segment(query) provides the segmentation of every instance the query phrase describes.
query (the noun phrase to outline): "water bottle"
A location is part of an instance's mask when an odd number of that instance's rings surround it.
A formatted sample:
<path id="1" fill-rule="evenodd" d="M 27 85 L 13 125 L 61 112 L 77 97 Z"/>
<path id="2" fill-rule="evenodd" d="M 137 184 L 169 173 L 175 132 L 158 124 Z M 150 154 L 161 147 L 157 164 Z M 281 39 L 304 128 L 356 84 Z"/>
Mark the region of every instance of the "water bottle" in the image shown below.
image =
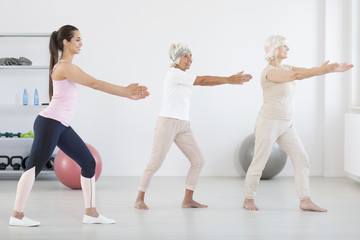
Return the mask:
<path id="1" fill-rule="evenodd" d="M 34 98 L 34 105 L 39 105 L 39 97 L 37 89 L 35 89 Z"/>
<path id="2" fill-rule="evenodd" d="M 23 106 L 28 105 L 28 96 L 26 88 L 25 87 L 23 94 L 23 105 L 25 105 Z"/>

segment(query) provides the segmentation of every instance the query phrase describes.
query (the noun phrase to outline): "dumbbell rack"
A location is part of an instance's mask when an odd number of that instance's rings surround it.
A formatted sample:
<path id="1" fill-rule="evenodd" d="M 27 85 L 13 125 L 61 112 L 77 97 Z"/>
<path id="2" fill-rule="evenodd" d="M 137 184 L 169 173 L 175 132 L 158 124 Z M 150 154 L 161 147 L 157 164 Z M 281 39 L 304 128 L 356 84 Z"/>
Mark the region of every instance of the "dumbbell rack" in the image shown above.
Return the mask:
<path id="1" fill-rule="evenodd" d="M 20 176 L 24 170 L 21 164 L 23 159 L 28 156 L 33 142 L 33 138 L 6 137 L 2 136 L 4 137 L 0 137 L 0 178 L 3 176 Z M 36 116 L 45 106 L 0 106 L 0 113 L 6 113 L 10 115 L 14 114 L 16 112 L 23 117 L 20 119 L 24 120 L 25 118 L 28 126 L 24 127 L 18 122 L 14 125 L 24 128 L 19 131 L 22 132 L 28 132 Z M 54 174 L 53 170 L 43 170 L 40 174 L 44 176 L 53 176 Z M 0 126 L 6 125 L 1 118 L 0 120 Z M 5 132 L 3 128 L 1 133 Z M 17 131 L 13 131 L 13 133 L 17 133 Z M 6 120 L 10 122 L 10 119 Z M 32 122 L 29 125 L 28 122 Z"/>
<path id="2" fill-rule="evenodd" d="M 33 122 L 36 116 L 45 106 L 32 106 L 10 105 L 0 105 L 0 115 L 1 113 L 0 126 L 1 126 L 0 131 L 1 133 L 8 132 L 16 133 L 20 132 L 25 133 L 32 129 Z M 0 159 L 0 176 L 7 175 L 19 175 L 23 172 L 22 168 L 13 167 L 12 165 L 22 164 L 20 158 L 12 158 L 15 156 L 19 156 L 23 158 L 27 156 L 30 152 L 31 146 L 34 138 L 5 137 L 3 135 L 0 139 L 0 156 L 7 156 Z M 12 164 L 9 163 L 10 159 Z"/>
<path id="3" fill-rule="evenodd" d="M 0 176 L 16 176 L 22 173 L 24 169 L 22 164 L 22 160 L 28 156 L 33 140 L 32 138 L 5 138 L 1 137 L 0 140 Z M 53 170 L 43 169 L 40 175 L 54 175 Z"/>
<path id="4" fill-rule="evenodd" d="M 10 166 L 14 169 L 12 170 L 21 170 L 21 163 L 23 159 L 23 157 L 21 156 L 12 156 L 0 155 L 0 159 L 1 161 L 0 166 L 0 170 L 4 170 L 5 169 L 9 166 Z M 19 161 L 16 161 L 17 160 Z"/>

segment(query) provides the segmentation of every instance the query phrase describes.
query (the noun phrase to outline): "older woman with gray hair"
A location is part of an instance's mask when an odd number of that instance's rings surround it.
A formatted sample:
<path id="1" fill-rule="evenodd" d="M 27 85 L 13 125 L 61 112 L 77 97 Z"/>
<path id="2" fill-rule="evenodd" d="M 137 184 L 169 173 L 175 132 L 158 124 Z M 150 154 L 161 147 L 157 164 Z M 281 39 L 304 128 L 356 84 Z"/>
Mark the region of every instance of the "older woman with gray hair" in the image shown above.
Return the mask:
<path id="1" fill-rule="evenodd" d="M 265 58 L 269 63 L 262 72 L 261 77 L 261 83 L 263 90 L 263 104 L 258 115 L 255 126 L 255 147 L 252 162 L 247 172 L 245 180 L 245 199 L 242 207 L 248 210 L 260 210 L 255 204 L 254 198 L 262 172 L 275 142 L 277 142 L 290 158 L 294 166 L 296 190 L 300 203 L 299 207 L 303 210 L 308 211 L 326 212 L 327 210 L 318 206 L 311 201 L 309 186 L 309 159 L 301 141 L 297 134 L 293 125 L 293 100 L 295 92 L 295 80 L 300 80 L 333 72 L 344 72 L 354 67 L 345 63 L 331 63 L 330 65 L 328 60 L 319 67 L 307 68 L 300 68 L 282 64 L 282 60 L 287 59 L 288 46 L 284 37 L 275 35 L 267 38 L 264 46 L 266 54 Z"/>
<path id="2" fill-rule="evenodd" d="M 202 86 L 212 86 L 226 84 L 242 84 L 252 79 L 251 75 L 241 72 L 228 77 L 206 76 L 198 76 L 186 72 L 190 67 L 192 63 L 192 53 L 187 43 L 179 43 L 170 45 L 169 55 L 172 62 L 171 67 L 165 77 L 163 92 L 163 103 L 155 128 L 153 145 L 151 158 L 141 178 L 138 196 L 135 203 L 136 208 L 148 211 L 148 207 L 145 203 L 144 198 L 152 178 L 155 173 L 161 166 L 173 142 L 174 142 L 189 160 L 191 164 L 186 180 L 186 187 L 185 196 L 181 206 L 184 208 L 203 208 L 208 207 L 193 200 L 193 194 L 204 163 L 204 158 L 191 130 L 189 120 L 190 97 L 193 85 Z"/>

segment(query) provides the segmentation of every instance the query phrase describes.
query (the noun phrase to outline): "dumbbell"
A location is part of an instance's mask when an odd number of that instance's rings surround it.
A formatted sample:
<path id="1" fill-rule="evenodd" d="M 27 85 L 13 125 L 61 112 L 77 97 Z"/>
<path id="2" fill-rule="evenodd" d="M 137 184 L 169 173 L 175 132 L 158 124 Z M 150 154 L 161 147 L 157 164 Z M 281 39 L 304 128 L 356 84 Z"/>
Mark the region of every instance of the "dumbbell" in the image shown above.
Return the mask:
<path id="1" fill-rule="evenodd" d="M 14 170 L 20 170 L 22 161 L 24 159 L 20 156 L 12 156 L 10 159 L 10 164 Z M 14 163 L 13 160 L 15 159 L 19 159 L 20 161 L 20 163 Z"/>
<path id="2" fill-rule="evenodd" d="M 9 166 L 10 159 L 9 157 L 4 155 L 0 155 L 0 159 L 4 158 L 5 160 L 6 158 L 6 162 L 1 162 L 0 165 L 0 170 L 6 170 L 6 167 Z"/>
<path id="3" fill-rule="evenodd" d="M 7 132 L 3 133 L 0 133 L 0 137 L 4 136 L 5 137 L 7 138 L 18 137 L 20 138 L 21 134 L 20 132 L 18 133 L 14 133 Z"/>
<path id="4" fill-rule="evenodd" d="M 9 132 L 4 132 L 6 133 L 0 133 L 0 137 L 8 137 L 9 136 Z"/>
<path id="5" fill-rule="evenodd" d="M 34 138 L 34 134 L 33 131 L 28 131 L 30 132 L 20 134 L 20 136 L 18 137 L 25 138 Z"/>

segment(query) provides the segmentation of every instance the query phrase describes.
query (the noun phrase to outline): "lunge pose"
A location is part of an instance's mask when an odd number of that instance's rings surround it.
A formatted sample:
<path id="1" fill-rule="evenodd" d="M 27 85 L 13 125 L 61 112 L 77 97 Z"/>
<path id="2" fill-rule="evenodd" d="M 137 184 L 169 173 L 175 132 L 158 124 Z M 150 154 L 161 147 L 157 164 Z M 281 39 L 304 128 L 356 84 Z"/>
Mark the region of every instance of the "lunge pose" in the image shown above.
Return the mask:
<path id="1" fill-rule="evenodd" d="M 253 160 L 247 172 L 245 180 L 245 199 L 242 207 L 248 210 L 260 210 L 255 204 L 254 199 L 261 175 L 275 142 L 277 142 L 290 158 L 294 166 L 296 190 L 300 203 L 300 209 L 311 211 L 326 212 L 327 210 L 320 207 L 313 203 L 310 197 L 309 180 L 309 159 L 301 141 L 296 132 L 292 122 L 293 116 L 293 100 L 295 92 L 295 80 L 300 80 L 333 72 L 344 72 L 354 67 L 345 63 L 333 63 L 325 62 L 320 67 L 306 68 L 301 68 L 282 64 L 282 60 L 286 59 L 289 49 L 283 36 L 271 36 L 266 39 L 264 48 L 266 53 L 265 58 L 269 63 L 262 72 L 261 77 L 261 83 L 263 91 L 263 104 L 258 115 L 255 126 L 255 146 Z"/>
<path id="2" fill-rule="evenodd" d="M 139 209 L 148 210 L 148 206 L 145 204 L 144 197 L 153 176 L 162 164 L 173 142 L 175 143 L 188 159 L 191 165 L 186 180 L 186 185 L 185 196 L 181 206 L 184 208 L 203 208 L 208 207 L 193 200 L 193 194 L 201 171 L 204 163 L 204 158 L 190 127 L 189 117 L 190 97 L 193 85 L 206 86 L 212 86 L 224 84 L 242 84 L 248 81 L 252 78 L 249 74 L 238 73 L 229 77 L 205 76 L 197 76 L 186 72 L 190 67 L 192 63 L 192 55 L 189 46 L 185 43 L 180 43 L 176 44 L 172 44 L 170 48 L 169 54 L 172 61 L 171 67 L 165 77 L 163 89 L 163 103 L 155 128 L 153 146 L 150 160 L 141 178 L 138 195 L 134 206 Z"/>
<path id="3" fill-rule="evenodd" d="M 115 220 L 104 217 L 97 212 L 95 201 L 95 160 L 87 147 L 83 141 L 72 128 L 70 124 L 76 109 L 78 94 L 78 84 L 82 85 L 111 94 L 136 100 L 144 98 L 149 95 L 146 87 L 134 84 L 124 87 L 108 83 L 104 81 L 98 80 L 82 71 L 81 69 L 72 63 L 74 55 L 79 54 L 82 46 L 82 41 L 80 33 L 77 28 L 69 25 L 65 25 L 58 30 L 53 32 L 50 38 L 50 68 L 49 91 L 51 100 L 49 106 L 38 115 L 34 123 L 34 140 L 28 162 L 25 170 L 18 183 L 16 197 L 13 214 L 10 218 L 9 224 L 15 226 L 38 226 L 40 222 L 25 217 L 23 211 L 27 200 L 36 177 L 40 172 L 57 146 L 65 153 L 79 164 L 81 168 L 81 185 L 85 202 L 85 214 L 82 222 L 90 224 L 95 223 L 108 224 L 115 223 Z M 61 56 L 59 61 L 58 54 L 60 50 Z"/>

